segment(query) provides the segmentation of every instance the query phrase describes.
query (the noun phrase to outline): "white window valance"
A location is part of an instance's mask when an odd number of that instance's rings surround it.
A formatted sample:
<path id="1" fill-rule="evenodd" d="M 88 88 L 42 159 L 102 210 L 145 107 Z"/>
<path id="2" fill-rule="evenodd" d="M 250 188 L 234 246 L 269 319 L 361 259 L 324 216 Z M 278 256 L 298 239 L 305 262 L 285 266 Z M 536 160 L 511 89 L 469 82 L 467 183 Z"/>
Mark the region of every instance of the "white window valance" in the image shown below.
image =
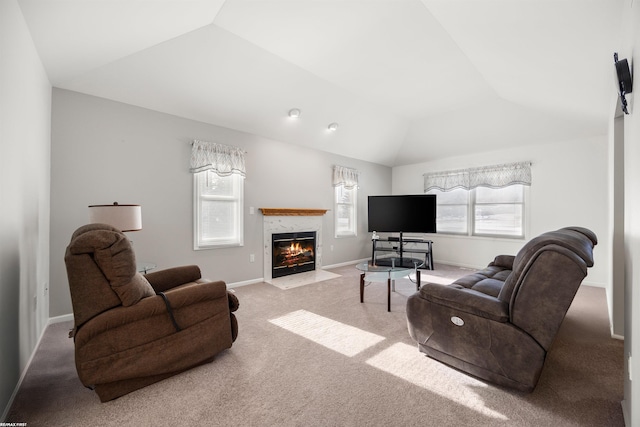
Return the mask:
<path id="1" fill-rule="evenodd" d="M 469 190 L 479 187 L 500 188 L 516 184 L 525 185 L 531 185 L 531 162 L 520 162 L 514 163 L 448 171 L 429 173 L 424 174 L 424 192 L 435 189 L 443 191 L 450 191 L 458 188 Z"/>
<path id="2" fill-rule="evenodd" d="M 358 178 L 359 172 L 355 169 L 345 167 L 336 165 L 335 164 L 333 172 L 333 186 L 336 187 L 341 185 L 348 189 L 352 189 L 358 187 Z"/>
<path id="3" fill-rule="evenodd" d="M 467 170 L 455 170 L 453 171 L 448 171 L 424 174 L 424 191 L 426 192 L 433 189 L 438 189 L 442 191 L 448 191 L 460 188 L 469 189 L 469 174 Z"/>
<path id="4" fill-rule="evenodd" d="M 190 166 L 190 172 L 195 173 L 209 170 L 220 176 L 228 176 L 232 174 L 238 174 L 244 177 L 246 175 L 244 150 L 240 148 L 217 143 L 194 140 L 192 144 L 192 150 Z"/>

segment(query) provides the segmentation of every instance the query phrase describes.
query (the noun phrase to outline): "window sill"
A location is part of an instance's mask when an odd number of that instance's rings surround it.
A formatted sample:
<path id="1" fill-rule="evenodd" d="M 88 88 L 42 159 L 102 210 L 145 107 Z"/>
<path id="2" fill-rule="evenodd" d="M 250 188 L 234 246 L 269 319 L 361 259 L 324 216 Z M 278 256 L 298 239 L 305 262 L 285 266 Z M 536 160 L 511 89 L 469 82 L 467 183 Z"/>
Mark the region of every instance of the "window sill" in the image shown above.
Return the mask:
<path id="1" fill-rule="evenodd" d="M 229 243 L 227 244 L 203 245 L 201 246 L 194 246 L 193 250 L 196 251 L 207 250 L 216 249 L 229 248 L 238 247 L 242 247 L 245 245 L 242 243 Z"/>
<path id="2" fill-rule="evenodd" d="M 335 235 L 333 236 L 337 239 L 344 238 L 350 238 L 357 237 L 357 235 L 356 233 L 353 233 L 349 234 L 345 234 Z"/>
<path id="3" fill-rule="evenodd" d="M 513 236 L 487 235 L 474 235 L 462 234 L 444 233 L 440 232 L 433 235 L 435 238 L 440 237 L 456 239 L 488 240 L 495 241 L 503 241 L 507 242 L 522 241 L 526 240 L 526 236 Z"/>

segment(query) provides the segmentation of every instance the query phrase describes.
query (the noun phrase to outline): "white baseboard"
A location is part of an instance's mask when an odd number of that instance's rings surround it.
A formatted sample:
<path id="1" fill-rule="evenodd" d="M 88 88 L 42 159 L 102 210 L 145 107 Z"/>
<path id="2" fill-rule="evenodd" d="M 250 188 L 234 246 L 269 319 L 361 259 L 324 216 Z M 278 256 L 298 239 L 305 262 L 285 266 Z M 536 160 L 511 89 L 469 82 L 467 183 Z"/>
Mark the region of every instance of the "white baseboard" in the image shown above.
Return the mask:
<path id="1" fill-rule="evenodd" d="M 49 318 L 47 325 L 47 326 L 52 324 L 59 323 L 67 321 L 72 321 L 74 320 L 73 313 L 68 314 L 64 315 Z"/>
<path id="2" fill-rule="evenodd" d="M 444 260 L 439 260 L 433 259 L 434 264 L 438 264 L 467 269 L 477 271 L 484 269 L 487 266 L 478 266 L 462 263 Z"/>
<path id="3" fill-rule="evenodd" d="M 628 406 L 628 402 L 627 400 L 623 400 L 622 402 L 621 400 L 621 404 L 623 415 L 623 419 L 626 427 L 627 426 L 631 426 L 631 420 Z"/>
<path id="4" fill-rule="evenodd" d="M 340 263 L 329 265 L 323 266 L 322 269 L 330 269 L 337 268 L 350 265 L 354 265 L 361 262 L 365 262 L 370 260 L 370 258 L 366 258 L 364 259 L 356 260 Z"/>
<path id="5" fill-rule="evenodd" d="M 22 384 L 30 366 L 35 356 L 41 342 L 48 326 L 50 324 L 50 320 L 45 326 L 42 331 L 32 352 L 23 370 L 11 396 L 8 401 L 0 420 L 4 423 L 11 407 L 18 392 Z"/>
<path id="6" fill-rule="evenodd" d="M 228 283 L 227 286 L 228 289 L 244 286 L 256 283 L 259 283 L 264 282 L 264 278 L 259 278 L 255 279 L 252 279 L 244 281 L 231 283 Z"/>

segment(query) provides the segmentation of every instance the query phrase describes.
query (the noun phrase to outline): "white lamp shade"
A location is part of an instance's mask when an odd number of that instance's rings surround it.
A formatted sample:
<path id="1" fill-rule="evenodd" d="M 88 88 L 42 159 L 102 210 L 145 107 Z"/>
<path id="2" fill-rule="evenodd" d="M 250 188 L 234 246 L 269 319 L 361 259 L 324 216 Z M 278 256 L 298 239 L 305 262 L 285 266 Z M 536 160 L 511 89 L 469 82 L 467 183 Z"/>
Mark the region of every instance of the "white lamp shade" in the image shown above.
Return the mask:
<path id="1" fill-rule="evenodd" d="M 137 231 L 142 229 L 141 205 L 122 205 L 115 203 L 111 205 L 93 205 L 89 206 L 89 223 L 101 223 L 110 225 L 124 232 L 129 231 Z"/>

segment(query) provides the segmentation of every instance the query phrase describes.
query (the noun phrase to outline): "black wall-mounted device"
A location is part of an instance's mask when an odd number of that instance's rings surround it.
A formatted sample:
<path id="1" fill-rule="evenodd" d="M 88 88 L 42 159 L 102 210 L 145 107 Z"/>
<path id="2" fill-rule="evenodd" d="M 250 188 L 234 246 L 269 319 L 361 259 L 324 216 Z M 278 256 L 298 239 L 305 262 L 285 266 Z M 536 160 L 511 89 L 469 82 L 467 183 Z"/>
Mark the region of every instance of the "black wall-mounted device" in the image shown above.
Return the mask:
<path id="1" fill-rule="evenodd" d="M 630 70 L 627 59 L 618 60 L 618 54 L 614 52 L 614 57 L 615 65 L 619 87 L 619 93 L 622 111 L 626 114 L 629 114 L 627 107 L 627 103 L 625 95 L 632 92 L 632 79 Z"/>

